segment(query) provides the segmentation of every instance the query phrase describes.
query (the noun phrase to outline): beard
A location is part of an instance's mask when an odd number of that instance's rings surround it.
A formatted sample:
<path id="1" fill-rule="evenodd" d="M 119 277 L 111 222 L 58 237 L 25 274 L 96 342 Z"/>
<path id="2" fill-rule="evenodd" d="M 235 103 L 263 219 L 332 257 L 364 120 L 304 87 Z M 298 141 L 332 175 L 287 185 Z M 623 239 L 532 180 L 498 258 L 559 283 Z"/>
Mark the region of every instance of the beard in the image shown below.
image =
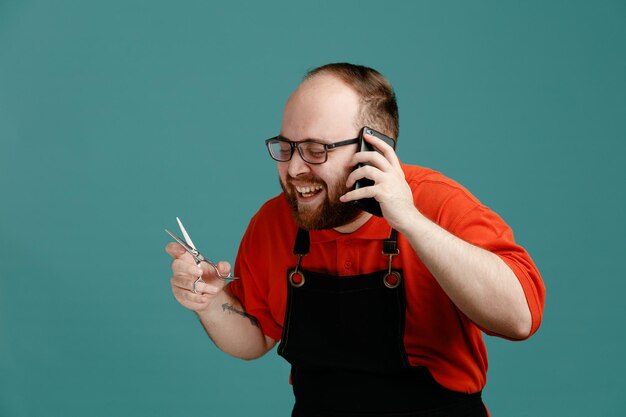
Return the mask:
<path id="1" fill-rule="evenodd" d="M 297 191 L 291 181 L 291 177 L 287 177 L 287 185 L 279 177 L 279 181 L 292 212 L 294 219 L 299 227 L 305 230 L 319 230 L 335 228 L 351 222 L 361 213 L 361 210 L 351 203 L 344 203 L 339 200 L 340 196 L 351 190 L 344 185 L 351 171 L 347 170 L 334 184 L 328 184 L 315 175 L 303 175 L 298 178 L 312 183 L 323 184 L 326 194 L 324 201 L 314 207 L 309 207 L 305 205 L 299 205 L 297 198 Z"/>

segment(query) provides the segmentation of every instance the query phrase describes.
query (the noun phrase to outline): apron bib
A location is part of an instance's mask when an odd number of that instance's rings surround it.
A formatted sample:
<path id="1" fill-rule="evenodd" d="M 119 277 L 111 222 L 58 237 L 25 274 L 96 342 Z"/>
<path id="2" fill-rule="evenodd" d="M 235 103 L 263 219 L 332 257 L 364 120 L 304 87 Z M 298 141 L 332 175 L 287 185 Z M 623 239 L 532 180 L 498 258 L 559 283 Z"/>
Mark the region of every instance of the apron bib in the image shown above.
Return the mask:
<path id="1" fill-rule="evenodd" d="M 345 417 L 369 415 L 392 417 L 487 417 L 480 393 L 467 394 L 449 390 L 439 385 L 425 367 L 411 367 L 403 345 L 406 303 L 402 271 L 391 269 L 393 256 L 397 255 L 397 232 L 393 230 L 390 239 L 384 240 L 383 255 L 389 257 L 389 269 L 366 274 L 340 277 L 300 269 L 301 258 L 309 251 L 309 233 L 299 229 L 294 248 L 298 263 L 294 269 L 287 271 L 288 298 L 282 338 L 277 352 L 291 364 L 291 378 L 296 401 L 292 415 L 296 417 Z"/>

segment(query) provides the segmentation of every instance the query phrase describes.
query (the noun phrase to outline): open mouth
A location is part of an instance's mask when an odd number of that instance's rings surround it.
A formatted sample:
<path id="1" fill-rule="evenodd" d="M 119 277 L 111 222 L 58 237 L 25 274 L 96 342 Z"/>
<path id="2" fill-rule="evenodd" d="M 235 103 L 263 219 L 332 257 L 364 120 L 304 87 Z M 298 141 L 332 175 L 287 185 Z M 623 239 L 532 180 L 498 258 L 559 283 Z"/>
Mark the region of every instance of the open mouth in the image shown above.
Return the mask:
<path id="1" fill-rule="evenodd" d="M 313 197 L 319 193 L 320 193 L 324 186 L 320 185 L 313 185 L 311 186 L 295 186 L 295 188 L 297 192 L 299 197 L 306 199 Z"/>

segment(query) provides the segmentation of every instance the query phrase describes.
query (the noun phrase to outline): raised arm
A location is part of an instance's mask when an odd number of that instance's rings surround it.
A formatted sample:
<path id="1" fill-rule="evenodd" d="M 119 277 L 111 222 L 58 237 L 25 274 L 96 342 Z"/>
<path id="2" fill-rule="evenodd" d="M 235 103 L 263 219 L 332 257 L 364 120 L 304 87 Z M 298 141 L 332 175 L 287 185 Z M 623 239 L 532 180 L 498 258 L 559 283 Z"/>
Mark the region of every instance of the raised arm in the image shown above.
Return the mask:
<path id="1" fill-rule="evenodd" d="M 375 181 L 375 185 L 346 193 L 341 199 L 345 202 L 373 196 L 380 203 L 385 218 L 390 225 L 406 237 L 419 258 L 423 262 L 452 301 L 467 317 L 486 330 L 514 339 L 524 339 L 531 333 L 532 321 L 530 309 L 520 282 L 509 266 L 497 255 L 467 242 L 452 234 L 427 218 L 415 207 L 411 189 L 406 181 L 399 161 L 392 148 L 377 138 L 366 136 L 366 140 L 382 151 L 382 155 L 374 152 L 362 152 L 355 154 L 352 163 L 368 162 L 372 165 L 354 170 L 348 178 L 346 186 L 351 187 L 358 178 L 366 177 Z"/>

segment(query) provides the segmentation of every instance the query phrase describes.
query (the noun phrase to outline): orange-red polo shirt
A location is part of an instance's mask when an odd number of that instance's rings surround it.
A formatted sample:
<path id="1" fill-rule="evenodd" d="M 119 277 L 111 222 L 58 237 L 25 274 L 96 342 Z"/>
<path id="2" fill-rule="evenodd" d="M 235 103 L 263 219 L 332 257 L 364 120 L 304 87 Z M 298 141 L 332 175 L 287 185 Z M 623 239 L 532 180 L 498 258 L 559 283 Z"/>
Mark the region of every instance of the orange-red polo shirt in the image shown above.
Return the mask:
<path id="1" fill-rule="evenodd" d="M 411 365 L 427 367 L 438 382 L 448 389 L 469 393 L 480 391 L 486 383 L 487 356 L 480 328 L 457 309 L 415 253 L 406 239 L 400 234 L 398 242 L 400 253 L 393 261 L 393 268 L 403 270 L 407 303 L 404 344 Z M 483 205 L 462 186 L 439 173 L 422 167 L 403 165 L 406 179 L 412 190 L 415 204 L 422 214 L 453 234 L 468 242 L 497 254 L 513 271 L 522 285 L 532 316 L 532 335 L 539 327 L 543 310 L 545 291 L 539 272 L 527 252 L 514 242 L 512 231 L 498 215 Z M 229 291 L 240 300 L 248 313 L 257 318 L 264 333 L 277 341 L 281 338 L 287 298 L 287 270 L 295 266 L 296 257 L 292 254 L 297 228 L 283 194 L 265 203 L 252 219 L 242 240 L 235 265 L 235 275 L 242 279 L 229 283 Z M 340 276 L 364 274 L 388 268 L 388 258 L 381 255 L 383 239 L 388 238 L 391 229 L 384 219 L 373 217 L 354 233 L 344 234 L 332 230 L 310 231 L 311 244 L 309 254 L 303 258 L 301 266 L 305 269 Z"/>

